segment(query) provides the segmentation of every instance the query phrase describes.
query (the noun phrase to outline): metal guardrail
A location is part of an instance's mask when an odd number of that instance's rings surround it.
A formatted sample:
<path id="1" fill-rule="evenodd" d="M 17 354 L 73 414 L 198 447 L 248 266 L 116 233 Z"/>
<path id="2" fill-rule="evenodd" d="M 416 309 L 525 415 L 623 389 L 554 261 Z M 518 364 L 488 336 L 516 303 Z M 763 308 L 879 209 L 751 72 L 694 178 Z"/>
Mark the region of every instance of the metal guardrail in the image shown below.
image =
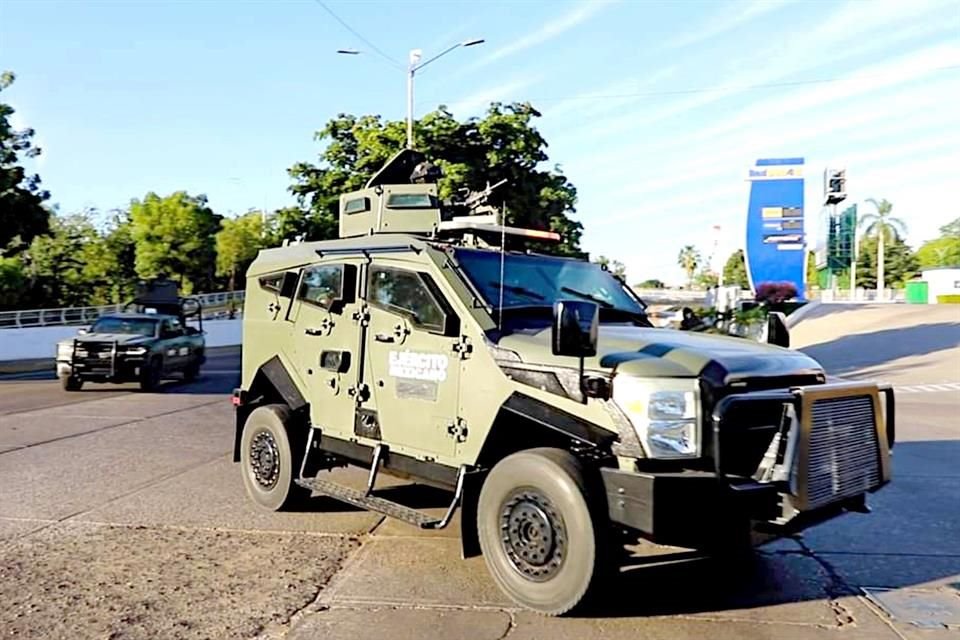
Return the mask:
<path id="1" fill-rule="evenodd" d="M 16 328 L 81 325 L 90 324 L 102 315 L 120 312 L 125 304 L 113 304 L 100 306 L 4 311 L 0 312 L 0 328 Z M 227 292 L 200 294 L 189 296 L 199 299 L 204 308 L 204 319 L 212 319 L 226 315 L 228 306 L 233 301 L 240 308 L 246 295 L 244 291 Z"/>

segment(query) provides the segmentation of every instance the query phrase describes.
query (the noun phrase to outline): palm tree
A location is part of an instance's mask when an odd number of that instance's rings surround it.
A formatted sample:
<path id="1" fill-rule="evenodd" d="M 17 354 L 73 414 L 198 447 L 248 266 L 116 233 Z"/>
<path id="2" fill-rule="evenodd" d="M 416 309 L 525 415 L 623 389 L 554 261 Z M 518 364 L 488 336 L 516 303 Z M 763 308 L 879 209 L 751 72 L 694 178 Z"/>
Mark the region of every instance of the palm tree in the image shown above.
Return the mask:
<path id="1" fill-rule="evenodd" d="M 864 228 L 864 236 L 877 236 L 878 242 L 877 273 L 877 287 L 878 299 L 882 294 L 884 287 L 884 245 L 887 238 L 891 239 L 898 234 L 902 235 L 906 234 L 906 224 L 900 219 L 892 216 L 893 204 L 883 198 L 879 203 L 874 198 L 865 200 L 876 208 L 876 213 L 867 213 L 860 219 L 860 226 Z"/>
<path id="2" fill-rule="evenodd" d="M 701 256 L 698 250 L 692 245 L 687 245 L 683 247 L 678 256 L 678 264 L 687 273 L 688 281 L 688 286 L 692 287 L 694 274 L 701 261 Z"/>

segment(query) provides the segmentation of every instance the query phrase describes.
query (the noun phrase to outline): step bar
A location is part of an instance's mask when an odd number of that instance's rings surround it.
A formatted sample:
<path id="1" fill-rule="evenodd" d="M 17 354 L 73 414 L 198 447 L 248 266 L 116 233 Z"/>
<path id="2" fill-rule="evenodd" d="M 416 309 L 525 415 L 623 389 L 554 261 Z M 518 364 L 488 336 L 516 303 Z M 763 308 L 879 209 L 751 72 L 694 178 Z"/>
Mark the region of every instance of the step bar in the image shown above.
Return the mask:
<path id="1" fill-rule="evenodd" d="M 376 479 L 383 456 L 387 453 L 387 447 L 379 443 L 374 450 L 366 490 L 359 489 L 317 477 L 309 478 L 300 477 L 295 481 L 298 485 L 311 490 L 314 495 L 326 496 L 359 508 L 383 514 L 423 529 L 443 529 L 450 523 L 462 498 L 464 482 L 467 471 L 467 465 L 461 465 L 458 471 L 453 498 L 443 517 L 439 518 L 395 502 L 373 495 Z M 311 451 L 310 445 L 313 438 L 312 429 L 306 451 Z"/>

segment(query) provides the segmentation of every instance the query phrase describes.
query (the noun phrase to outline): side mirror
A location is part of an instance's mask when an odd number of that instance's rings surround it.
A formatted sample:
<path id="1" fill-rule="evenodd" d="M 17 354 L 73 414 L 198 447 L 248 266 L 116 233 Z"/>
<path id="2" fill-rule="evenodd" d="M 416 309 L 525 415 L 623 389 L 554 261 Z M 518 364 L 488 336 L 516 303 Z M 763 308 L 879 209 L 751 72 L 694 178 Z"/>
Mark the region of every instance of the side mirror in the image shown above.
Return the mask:
<path id="1" fill-rule="evenodd" d="M 790 341 L 789 330 L 786 325 L 785 316 L 782 312 L 771 311 L 768 315 L 762 338 L 767 343 L 786 348 L 790 347 Z"/>
<path id="2" fill-rule="evenodd" d="M 299 279 L 299 273 L 291 271 L 286 271 L 284 274 L 279 293 L 280 297 L 293 298 L 296 292 L 297 286 Z"/>
<path id="3" fill-rule="evenodd" d="M 552 330 L 552 355 L 583 357 L 587 357 L 596 355 L 598 337 L 599 315 L 599 305 L 593 302 L 583 301 L 562 300 L 555 303 Z"/>

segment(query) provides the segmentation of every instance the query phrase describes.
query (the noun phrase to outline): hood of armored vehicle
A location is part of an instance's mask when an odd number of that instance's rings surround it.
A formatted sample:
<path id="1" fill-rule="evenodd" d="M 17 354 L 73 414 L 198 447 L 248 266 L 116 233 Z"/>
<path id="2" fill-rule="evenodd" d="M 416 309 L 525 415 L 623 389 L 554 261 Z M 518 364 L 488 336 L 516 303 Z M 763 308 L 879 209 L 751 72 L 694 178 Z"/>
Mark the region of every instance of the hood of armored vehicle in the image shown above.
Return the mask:
<path id="1" fill-rule="evenodd" d="M 823 369 L 817 362 L 803 353 L 743 338 L 659 328 L 648 328 L 620 325 L 601 325 L 599 329 L 597 356 L 586 359 L 585 366 L 589 369 L 600 369 L 644 377 L 698 377 L 709 369 L 710 377 L 727 382 L 740 378 L 806 375 L 822 373 Z M 552 366 L 579 366 L 575 358 L 553 356 L 551 350 L 551 329 L 519 331 L 503 337 L 498 342 L 499 347 L 516 352 L 525 363 Z"/>

